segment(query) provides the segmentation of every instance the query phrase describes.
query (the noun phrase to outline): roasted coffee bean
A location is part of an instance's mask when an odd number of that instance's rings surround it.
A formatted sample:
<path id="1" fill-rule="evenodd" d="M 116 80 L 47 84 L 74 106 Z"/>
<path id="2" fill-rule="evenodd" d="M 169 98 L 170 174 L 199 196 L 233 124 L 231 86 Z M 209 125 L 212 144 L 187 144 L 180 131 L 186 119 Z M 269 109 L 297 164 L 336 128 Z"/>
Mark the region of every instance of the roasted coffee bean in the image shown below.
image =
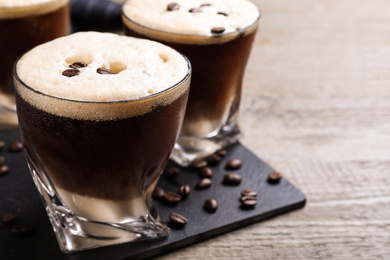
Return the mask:
<path id="1" fill-rule="evenodd" d="M 222 157 L 216 154 L 214 154 L 210 155 L 207 159 L 207 160 L 209 164 L 214 164 L 212 165 L 219 163 L 222 159 Z"/>
<path id="2" fill-rule="evenodd" d="M 80 74 L 80 71 L 77 69 L 75 69 L 71 68 L 73 69 L 68 69 L 63 71 L 62 74 L 64 76 L 71 77 L 76 76 Z"/>
<path id="3" fill-rule="evenodd" d="M 12 227 L 11 231 L 13 234 L 20 235 L 25 235 L 31 231 L 31 229 L 29 227 L 25 226 L 16 226 Z"/>
<path id="4" fill-rule="evenodd" d="M 198 169 L 202 168 L 203 167 L 207 166 L 207 161 L 206 161 L 203 159 L 197 159 L 195 160 L 194 160 L 191 164 L 193 168 Z"/>
<path id="5" fill-rule="evenodd" d="M 268 182 L 271 183 L 278 183 L 281 179 L 284 176 L 281 173 L 277 172 L 273 172 L 269 174 L 268 175 Z"/>
<path id="6" fill-rule="evenodd" d="M 213 174 L 213 173 L 212 169 L 206 166 L 207 167 L 203 167 L 199 170 L 201 171 L 199 172 L 201 177 L 206 178 L 212 178 Z"/>
<path id="7" fill-rule="evenodd" d="M 15 220 L 16 216 L 14 213 L 8 213 L 4 215 L 3 215 L 1 219 L 2 221 L 2 223 L 7 223 L 5 224 L 13 222 Z"/>
<path id="8" fill-rule="evenodd" d="M 190 8 L 188 12 L 192 13 L 196 13 L 201 12 L 201 9 L 197 8 L 191 8 L 191 10 Z"/>
<path id="9" fill-rule="evenodd" d="M 205 7 L 213 5 L 210 3 L 203 3 L 205 4 L 201 4 L 200 7 Z"/>
<path id="10" fill-rule="evenodd" d="M 5 162 L 5 157 L 1 156 L 0 157 L 0 165 L 3 165 Z"/>
<path id="11" fill-rule="evenodd" d="M 12 152 L 19 152 L 23 150 L 23 144 L 20 142 L 11 142 L 9 145 L 8 150 Z"/>
<path id="12" fill-rule="evenodd" d="M 97 73 L 106 75 L 111 74 L 116 74 L 115 72 L 109 69 L 105 68 L 98 68 L 97 71 Z"/>
<path id="13" fill-rule="evenodd" d="M 177 227 L 181 227 L 185 226 L 188 222 L 188 219 L 185 217 L 177 213 L 171 213 L 169 216 L 169 218 L 171 226 Z"/>
<path id="14" fill-rule="evenodd" d="M 209 212 L 215 212 L 218 208 L 218 204 L 216 200 L 212 198 L 210 198 L 206 200 L 204 204 L 204 209 Z"/>
<path id="15" fill-rule="evenodd" d="M 173 3 L 168 4 L 167 9 L 169 11 L 173 11 L 178 10 L 180 9 L 180 5 L 177 3 L 173 2 Z"/>
<path id="16" fill-rule="evenodd" d="M 239 169 L 242 165 L 242 161 L 239 159 L 235 158 L 230 160 L 226 163 L 226 169 L 235 170 L 235 169 Z"/>
<path id="17" fill-rule="evenodd" d="M 202 178 L 201 181 L 200 179 L 196 185 L 196 188 L 199 189 L 204 189 L 209 187 L 213 184 L 212 183 L 211 179 L 207 178 Z"/>
<path id="18" fill-rule="evenodd" d="M 156 186 L 153 191 L 152 196 L 154 199 L 158 199 L 158 200 L 163 198 L 165 193 L 165 191 L 160 187 Z"/>
<path id="19" fill-rule="evenodd" d="M 243 196 L 241 199 L 242 206 L 245 207 L 249 208 L 251 207 L 255 207 L 253 206 L 257 205 L 257 199 L 255 197 L 251 196 Z"/>
<path id="20" fill-rule="evenodd" d="M 0 141 L 0 149 L 4 148 L 6 144 L 4 141 Z"/>
<path id="21" fill-rule="evenodd" d="M 165 192 L 164 197 L 164 199 L 168 202 L 174 204 L 172 203 L 177 203 L 181 201 L 181 195 L 173 192 Z"/>
<path id="22" fill-rule="evenodd" d="M 241 195 L 242 197 L 247 196 L 256 197 L 258 194 L 256 190 L 252 189 L 245 189 L 241 191 Z"/>
<path id="23" fill-rule="evenodd" d="M 7 165 L 0 165 L 0 176 L 4 175 L 8 173 L 10 169 L 9 168 Z"/>
<path id="24" fill-rule="evenodd" d="M 227 16 L 229 15 L 225 12 L 218 12 L 217 14 L 220 15 Z"/>
<path id="25" fill-rule="evenodd" d="M 171 177 L 175 177 L 179 175 L 180 173 L 180 169 L 176 167 L 170 167 L 166 169 L 165 172 L 166 176 Z"/>
<path id="26" fill-rule="evenodd" d="M 191 189 L 189 185 L 183 185 L 182 186 L 181 185 L 179 189 L 179 193 L 182 197 L 186 198 L 191 192 Z"/>
<path id="27" fill-rule="evenodd" d="M 222 34 L 225 30 L 225 28 L 223 27 L 215 27 L 211 28 L 211 33 L 216 34 Z"/>
<path id="28" fill-rule="evenodd" d="M 70 65 L 69 66 L 69 67 L 74 69 L 83 68 L 88 66 L 86 63 L 82 62 L 75 62 Z"/>
<path id="29" fill-rule="evenodd" d="M 236 173 L 229 173 L 225 175 L 223 180 L 224 184 L 233 185 L 238 185 L 240 184 L 242 180 L 242 176 Z"/>
<path id="30" fill-rule="evenodd" d="M 221 149 L 215 152 L 215 154 L 219 155 L 221 157 L 223 157 L 227 155 L 227 151 L 225 149 Z"/>

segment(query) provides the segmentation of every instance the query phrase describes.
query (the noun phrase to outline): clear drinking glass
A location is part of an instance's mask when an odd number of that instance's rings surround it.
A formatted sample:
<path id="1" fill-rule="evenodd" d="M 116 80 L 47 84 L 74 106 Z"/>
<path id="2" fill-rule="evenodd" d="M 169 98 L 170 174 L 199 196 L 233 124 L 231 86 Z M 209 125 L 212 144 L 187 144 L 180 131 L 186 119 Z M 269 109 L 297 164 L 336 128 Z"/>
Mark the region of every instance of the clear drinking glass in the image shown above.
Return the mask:
<path id="1" fill-rule="evenodd" d="M 169 228 L 160 223 L 158 213 L 153 206 L 151 196 L 153 190 L 167 162 L 178 135 L 183 118 L 189 90 L 191 74 L 191 65 L 184 56 L 187 74 L 166 90 L 147 96 L 134 99 L 108 102 L 91 102 L 68 99 L 49 95 L 36 90 L 21 80 L 16 62 L 14 70 L 16 104 L 19 123 L 27 161 L 35 184 L 42 198 L 62 252 L 69 252 L 141 239 L 167 236 Z M 112 63 L 112 70 L 119 69 L 120 63 Z M 88 53 L 88 49 L 84 47 L 83 52 Z M 46 70 L 40 67 L 35 70 Z"/>
<path id="2" fill-rule="evenodd" d="M 246 66 L 258 26 L 260 17 L 260 11 L 249 26 L 240 28 L 233 32 L 220 32 L 204 34 L 200 33 L 174 33 L 171 28 L 156 28 L 155 24 L 149 25 L 146 20 L 141 23 L 132 18 L 130 2 L 143 2 L 136 0 L 128 0 L 123 7 L 122 16 L 125 35 L 156 40 L 172 47 L 187 56 L 192 63 L 193 71 L 190 94 L 183 124 L 179 138 L 171 158 L 180 165 L 186 166 L 196 159 L 207 156 L 228 145 L 237 142 L 241 134 L 238 124 L 238 114 L 241 96 L 243 78 Z M 198 6 L 200 1 L 192 1 L 196 4 L 191 9 L 189 5 L 190 1 L 177 1 L 179 9 L 186 5 L 183 17 L 183 21 L 191 15 L 195 16 L 202 13 L 211 12 L 206 8 L 211 8 L 213 4 L 224 1 L 214 1 Z M 157 23 L 164 24 L 163 19 L 170 20 L 169 27 L 173 24 L 168 10 L 161 9 L 157 12 L 164 14 Z M 191 22 L 195 31 L 198 27 L 203 26 L 202 22 Z M 154 16 L 146 9 L 142 15 Z M 228 13 L 222 13 L 214 15 L 228 16 Z M 180 22 L 174 22 L 175 26 L 180 27 Z M 170 12 L 172 13 L 181 11 L 175 9 Z"/>
<path id="3" fill-rule="evenodd" d="M 13 125 L 17 124 L 12 73 L 13 64 L 18 57 L 28 50 L 37 45 L 64 35 L 68 34 L 70 29 L 70 13 L 69 0 L 39 0 L 29 1 L 23 0 L 15 1 L 1 0 L 0 3 L 0 90 L 0 123 Z"/>

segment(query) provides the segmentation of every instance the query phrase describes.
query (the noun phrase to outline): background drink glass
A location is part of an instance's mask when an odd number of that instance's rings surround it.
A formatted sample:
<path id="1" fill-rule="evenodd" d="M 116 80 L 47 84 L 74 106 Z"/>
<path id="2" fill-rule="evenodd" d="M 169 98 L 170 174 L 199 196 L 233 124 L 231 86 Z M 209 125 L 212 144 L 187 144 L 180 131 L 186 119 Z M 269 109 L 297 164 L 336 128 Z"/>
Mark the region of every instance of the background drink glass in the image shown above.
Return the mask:
<path id="1" fill-rule="evenodd" d="M 166 164 L 177 137 L 184 113 L 188 96 L 191 70 L 188 60 L 169 47 L 163 46 L 170 54 L 174 53 L 180 61 L 181 77 L 172 79 L 173 85 L 166 85 L 166 89 L 150 95 L 137 98 L 114 101 L 82 101 L 45 94 L 28 85 L 23 79 L 23 66 L 30 65 L 35 58 L 23 59 L 29 52 L 18 61 L 15 68 L 15 82 L 17 113 L 28 164 L 37 187 L 41 195 L 61 249 L 66 252 L 131 241 L 141 238 L 165 236 L 169 232 L 168 228 L 160 223 L 158 215 L 152 204 L 151 194 Z M 86 68 L 80 68 L 80 75 L 63 79 L 65 83 L 74 84 L 73 77 L 85 77 L 89 81 L 96 76 L 96 81 L 92 81 L 93 92 L 97 81 L 109 80 L 102 88 L 108 87 L 108 94 L 115 87 L 108 78 L 125 74 L 123 84 L 132 80 L 132 70 L 138 70 L 142 64 L 149 64 L 142 73 L 152 76 L 154 84 L 159 84 L 160 78 L 153 78 L 153 72 L 171 57 L 162 53 L 163 61 L 156 54 L 158 65 L 151 63 L 149 47 L 154 45 L 147 44 L 142 40 L 128 42 L 124 35 L 114 39 L 102 37 L 106 45 L 101 46 L 97 44 L 94 37 L 108 34 L 90 33 L 80 33 L 66 37 L 74 44 L 69 48 L 69 41 L 63 43 L 61 38 L 54 51 L 59 53 L 74 49 L 84 39 L 82 47 L 64 59 L 49 55 L 54 60 L 59 60 L 59 65 L 72 63 L 76 60 L 88 64 Z M 98 74 L 95 67 L 100 58 L 118 50 L 114 48 L 127 49 L 125 48 L 143 49 L 128 56 L 127 63 L 122 63 L 120 54 L 108 65 L 103 67 L 116 71 L 118 75 Z M 46 68 L 34 65 L 35 73 L 45 76 Z M 139 55 L 141 62 L 136 64 L 128 61 Z M 56 79 L 53 83 L 59 89 L 67 88 L 66 84 L 60 85 Z M 125 90 L 138 87 L 130 84 Z M 82 93 L 83 86 L 75 87 Z M 104 52 L 94 56 L 96 50 Z M 55 73 L 61 69 L 54 68 Z M 44 48 L 37 53 L 45 52 Z M 109 98 L 103 95 L 103 99 Z"/>
<path id="2" fill-rule="evenodd" d="M 0 0 L 0 91 L 0 123 L 5 124 L 16 124 L 15 101 L 12 74 L 12 69 L 14 61 L 23 53 L 35 46 L 42 43 L 67 34 L 70 29 L 69 0 L 53 0 L 49 1 L 45 0 L 25 1 L 22 0 L 18 1 Z"/>
<path id="3" fill-rule="evenodd" d="M 124 5 L 122 15 L 126 35 L 157 40 L 178 50 L 188 57 L 193 67 L 191 90 L 181 133 L 171 158 L 181 165 L 185 166 L 195 159 L 206 156 L 225 146 L 236 142 L 241 134 L 238 124 L 238 113 L 240 102 L 243 78 L 246 66 L 258 26 L 260 15 L 256 6 L 252 4 L 251 8 L 255 10 L 255 15 L 247 26 L 231 31 L 218 31 L 219 27 L 211 28 L 205 33 L 196 28 L 204 26 L 204 22 L 191 20 L 188 32 L 176 32 L 176 28 L 187 27 L 181 25 L 188 19 L 198 16 L 203 13 L 211 13 L 213 6 L 223 6 L 225 1 L 207 1 L 201 6 L 197 0 L 191 7 L 191 1 L 176 1 L 177 7 L 172 2 L 170 7 L 168 1 L 159 1 L 166 3 L 160 5 L 160 9 L 154 14 L 154 8 L 150 6 L 141 12 L 132 4 L 142 6 L 141 0 L 129 0 Z M 210 15 L 217 16 L 220 20 L 229 18 L 229 8 L 223 12 L 217 9 Z M 147 17 L 158 17 L 149 24 L 147 19 L 140 21 L 137 12 Z M 174 20 L 171 15 L 182 10 L 183 15 L 179 21 Z M 169 22 L 167 28 L 163 28 L 165 19 Z M 228 1 L 232 2 L 249 2 L 247 1 Z M 240 3 L 235 7 L 240 8 Z M 243 17 L 247 14 L 242 12 Z"/>

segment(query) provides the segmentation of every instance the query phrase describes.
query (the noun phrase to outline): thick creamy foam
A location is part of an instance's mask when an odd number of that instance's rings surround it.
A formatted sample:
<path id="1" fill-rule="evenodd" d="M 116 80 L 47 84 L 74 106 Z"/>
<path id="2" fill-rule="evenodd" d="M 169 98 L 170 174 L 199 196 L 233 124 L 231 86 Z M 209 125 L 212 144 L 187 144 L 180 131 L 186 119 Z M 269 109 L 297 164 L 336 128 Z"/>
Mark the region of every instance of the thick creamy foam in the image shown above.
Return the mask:
<path id="1" fill-rule="evenodd" d="M 24 87 L 17 86 L 17 90 L 22 97 L 34 106 L 51 113 L 69 117 L 88 119 L 122 118 L 146 113 L 154 106 L 169 103 L 183 94 L 186 89 L 179 87 L 162 94 L 152 95 L 168 89 L 182 81 L 189 82 L 189 63 L 183 56 L 171 48 L 156 42 L 108 33 L 88 32 L 81 32 L 54 40 L 36 47 L 27 53 L 18 61 L 16 70 L 21 82 L 33 89 L 51 96 L 41 95 Z M 74 62 L 84 62 L 89 66 L 79 69 L 80 75 L 68 77 L 61 74 Z M 116 74 L 97 74 L 97 68 L 106 68 L 118 73 Z M 131 102 L 99 103 L 103 102 L 122 101 L 147 97 L 150 98 L 138 100 L 136 105 Z M 49 96 L 58 97 L 75 101 L 55 99 Z M 95 113 L 91 114 L 92 109 Z"/>
<path id="2" fill-rule="evenodd" d="M 48 13 L 54 11 L 68 3 L 69 3 L 69 0 L 0 0 L 0 19 L 20 18 L 29 16 L 33 16 Z"/>
<path id="3" fill-rule="evenodd" d="M 198 42 L 202 44 L 215 41 L 223 42 L 235 37 L 239 34 L 252 32 L 248 28 L 255 24 L 259 18 L 260 14 L 258 8 L 251 2 L 247 0 L 161 0 L 157 1 L 153 0 L 128 0 L 123 7 L 123 20 L 126 26 L 139 33 L 148 35 L 155 39 L 186 43 Z M 179 9 L 171 11 L 167 10 L 168 5 L 174 2 L 178 4 Z M 225 29 L 223 33 L 212 33 L 211 29 L 215 27 L 222 27 Z M 163 32 L 167 33 L 178 34 L 166 36 Z M 200 39 L 199 36 L 205 36 L 209 39 Z M 154 32 L 149 30 L 154 28 Z M 189 12 L 191 9 L 196 11 Z"/>

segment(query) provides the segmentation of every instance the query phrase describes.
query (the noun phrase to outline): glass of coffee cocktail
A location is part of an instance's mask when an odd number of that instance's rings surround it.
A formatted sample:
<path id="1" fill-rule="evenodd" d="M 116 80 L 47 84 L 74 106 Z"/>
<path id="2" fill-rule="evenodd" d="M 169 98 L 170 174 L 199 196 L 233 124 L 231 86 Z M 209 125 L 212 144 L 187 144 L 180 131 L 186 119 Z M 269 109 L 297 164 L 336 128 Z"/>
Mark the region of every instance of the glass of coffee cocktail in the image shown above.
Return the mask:
<path id="1" fill-rule="evenodd" d="M 123 5 L 122 18 L 126 35 L 157 40 L 178 50 L 188 57 L 193 67 L 193 74 L 190 94 L 182 129 L 172 157 L 175 161 L 184 166 L 189 164 L 192 160 L 209 155 L 222 147 L 237 141 L 240 135 L 240 131 L 237 123 L 243 77 L 245 69 L 258 26 L 260 15 L 258 8 L 252 3 L 247 0 L 158 0 L 129 0 Z"/>
<path id="2" fill-rule="evenodd" d="M 14 71 L 17 113 L 28 164 L 36 185 L 42 197 L 62 251 L 69 252 L 131 241 L 142 238 L 166 236 L 170 229 L 160 223 L 158 215 L 151 201 L 151 194 L 167 162 L 178 135 L 184 114 L 189 90 L 191 67 L 186 57 L 169 47 L 156 42 L 108 33 L 80 32 L 54 40 L 36 47 L 25 54 L 17 61 Z"/>
<path id="3" fill-rule="evenodd" d="M 0 123 L 7 124 L 17 124 L 15 109 L 15 104 L 12 73 L 13 64 L 18 57 L 28 50 L 37 45 L 67 34 L 70 28 L 69 5 L 69 0 L 22 0 L 16 1 L 4 0 L 0 0 L 0 97 Z"/>

